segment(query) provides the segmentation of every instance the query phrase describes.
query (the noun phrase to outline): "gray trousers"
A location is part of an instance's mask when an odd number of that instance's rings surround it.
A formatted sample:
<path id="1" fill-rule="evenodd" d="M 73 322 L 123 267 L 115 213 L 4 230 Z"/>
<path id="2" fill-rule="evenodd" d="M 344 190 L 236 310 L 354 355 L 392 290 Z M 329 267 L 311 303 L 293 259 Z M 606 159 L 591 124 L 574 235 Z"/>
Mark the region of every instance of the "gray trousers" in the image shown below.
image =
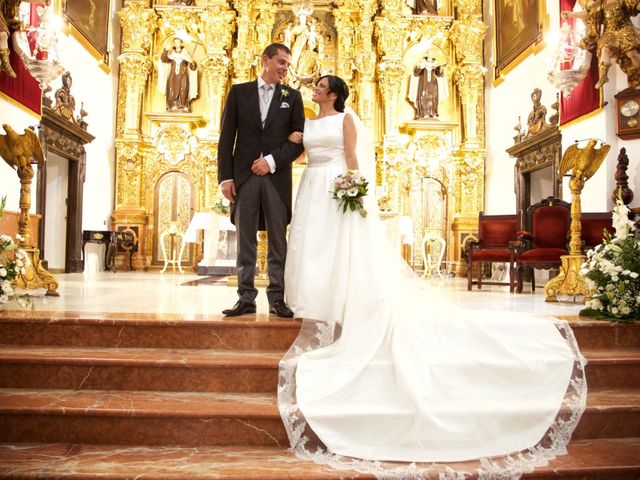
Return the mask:
<path id="1" fill-rule="evenodd" d="M 257 257 L 257 233 L 259 224 L 260 210 L 264 213 L 266 227 L 268 235 L 268 263 L 269 285 L 267 289 L 267 295 L 269 303 L 284 299 L 284 270 L 287 250 L 286 237 L 287 215 L 287 208 L 281 197 L 268 176 L 260 176 L 252 175 L 241 187 L 237 194 L 237 202 L 234 219 L 237 231 L 237 259 L 238 293 L 240 300 L 248 302 L 254 302 L 258 292 L 254 285 L 254 280 Z"/>

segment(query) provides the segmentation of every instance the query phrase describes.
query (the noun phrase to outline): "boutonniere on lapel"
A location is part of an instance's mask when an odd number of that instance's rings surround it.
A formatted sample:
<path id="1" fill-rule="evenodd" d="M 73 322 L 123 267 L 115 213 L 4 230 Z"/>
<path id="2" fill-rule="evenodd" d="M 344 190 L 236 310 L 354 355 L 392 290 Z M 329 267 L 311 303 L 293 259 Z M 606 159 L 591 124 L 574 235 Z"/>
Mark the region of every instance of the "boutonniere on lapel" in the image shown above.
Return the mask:
<path id="1" fill-rule="evenodd" d="M 280 101 L 282 101 L 288 97 L 289 95 L 289 89 L 285 87 L 283 87 L 280 92 Z"/>

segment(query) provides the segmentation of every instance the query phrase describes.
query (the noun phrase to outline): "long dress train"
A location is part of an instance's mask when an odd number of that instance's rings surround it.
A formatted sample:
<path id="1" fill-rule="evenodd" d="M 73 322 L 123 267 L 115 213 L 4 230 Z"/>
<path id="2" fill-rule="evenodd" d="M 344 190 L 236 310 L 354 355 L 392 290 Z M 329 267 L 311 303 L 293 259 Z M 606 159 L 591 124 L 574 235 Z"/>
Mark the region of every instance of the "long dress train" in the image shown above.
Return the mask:
<path id="1" fill-rule="evenodd" d="M 301 179 L 291 225 L 285 276 L 287 303 L 303 321 L 299 336 L 281 362 L 278 393 L 279 408 L 294 452 L 303 457 L 341 469 L 354 469 L 383 478 L 423 478 L 429 472 L 438 471 L 443 478 L 458 478 L 472 472 L 483 478 L 516 478 L 564 452 L 586 403 L 585 360 L 580 353 L 569 325 L 556 319 L 506 311 L 466 310 L 441 300 L 410 273 L 388 242 L 372 195 L 364 201 L 369 214 L 365 219 L 356 213 L 342 213 L 330 192 L 334 178 L 346 170 L 343 143 L 343 114 L 306 121 L 304 139 L 309 163 Z"/>

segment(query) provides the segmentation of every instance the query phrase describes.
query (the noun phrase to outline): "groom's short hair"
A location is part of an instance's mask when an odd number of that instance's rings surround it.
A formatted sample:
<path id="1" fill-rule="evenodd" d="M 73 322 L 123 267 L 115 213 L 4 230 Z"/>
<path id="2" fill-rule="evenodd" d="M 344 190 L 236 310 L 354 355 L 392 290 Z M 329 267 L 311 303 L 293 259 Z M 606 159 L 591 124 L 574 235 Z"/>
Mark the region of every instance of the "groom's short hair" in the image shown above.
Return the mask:
<path id="1" fill-rule="evenodd" d="M 291 55 L 291 50 L 286 45 L 279 43 L 273 43 L 269 45 L 268 45 L 263 52 L 262 56 L 266 55 L 269 58 L 273 58 L 278 52 L 279 50 L 283 51 L 288 54 Z"/>

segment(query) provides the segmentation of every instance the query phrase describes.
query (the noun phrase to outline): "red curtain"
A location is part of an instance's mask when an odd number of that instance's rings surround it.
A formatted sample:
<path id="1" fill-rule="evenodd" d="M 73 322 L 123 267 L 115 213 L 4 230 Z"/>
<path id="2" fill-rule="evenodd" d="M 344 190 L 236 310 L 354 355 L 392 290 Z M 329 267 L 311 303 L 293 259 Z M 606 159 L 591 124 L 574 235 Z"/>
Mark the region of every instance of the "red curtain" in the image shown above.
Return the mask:
<path id="1" fill-rule="evenodd" d="M 16 78 L 11 78 L 5 72 L 0 73 L 0 91 L 17 102 L 23 105 L 30 110 L 39 115 L 41 114 L 41 104 L 42 94 L 38 81 L 33 78 L 24 66 L 18 56 L 13 50 L 11 39 L 9 43 L 11 65 L 16 74 Z M 35 8 L 44 6 L 44 4 L 31 4 L 31 25 L 36 27 L 38 17 Z"/>
<path id="2" fill-rule="evenodd" d="M 595 85 L 599 79 L 598 72 L 597 56 L 595 50 L 591 52 L 592 54 L 591 64 L 584 80 L 578 84 L 572 92 L 570 98 L 562 93 L 560 95 L 560 125 L 563 125 L 591 112 L 601 107 L 601 99 L 600 90 L 596 89 Z M 560 12 L 565 11 L 572 11 L 576 3 L 576 0 L 560 0 Z M 570 18 L 560 22 L 567 21 L 574 26 L 576 22 L 581 20 Z"/>

